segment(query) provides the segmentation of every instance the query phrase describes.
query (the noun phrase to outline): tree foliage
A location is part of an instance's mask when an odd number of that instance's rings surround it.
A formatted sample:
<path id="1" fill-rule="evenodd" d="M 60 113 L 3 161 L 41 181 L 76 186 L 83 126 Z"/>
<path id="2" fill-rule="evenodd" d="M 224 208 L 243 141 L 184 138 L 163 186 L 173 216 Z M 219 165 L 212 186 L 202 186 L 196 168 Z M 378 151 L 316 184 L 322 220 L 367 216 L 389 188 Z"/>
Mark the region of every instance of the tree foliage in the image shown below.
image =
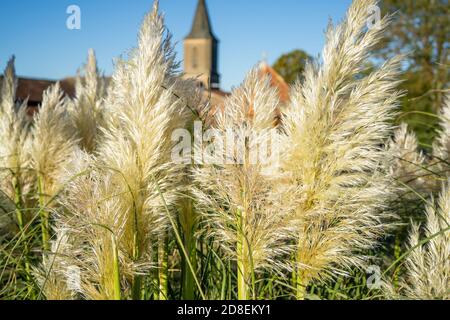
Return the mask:
<path id="1" fill-rule="evenodd" d="M 302 50 L 295 50 L 283 55 L 276 61 L 273 67 L 284 79 L 288 84 L 294 83 L 298 78 L 302 76 L 307 62 L 312 59 L 310 55 Z"/>
<path id="2" fill-rule="evenodd" d="M 407 53 L 407 58 L 405 66 L 404 82 L 401 87 L 408 92 L 403 99 L 402 107 L 407 116 L 403 119 L 417 132 L 419 140 L 423 144 L 429 145 L 435 135 L 436 117 L 424 115 L 422 112 L 436 114 L 442 106 L 446 91 L 449 89 L 450 79 L 450 9 L 449 0 L 381 0 L 383 14 L 394 14 L 391 26 L 386 31 L 384 40 L 376 55 L 383 60 L 399 53 Z"/>

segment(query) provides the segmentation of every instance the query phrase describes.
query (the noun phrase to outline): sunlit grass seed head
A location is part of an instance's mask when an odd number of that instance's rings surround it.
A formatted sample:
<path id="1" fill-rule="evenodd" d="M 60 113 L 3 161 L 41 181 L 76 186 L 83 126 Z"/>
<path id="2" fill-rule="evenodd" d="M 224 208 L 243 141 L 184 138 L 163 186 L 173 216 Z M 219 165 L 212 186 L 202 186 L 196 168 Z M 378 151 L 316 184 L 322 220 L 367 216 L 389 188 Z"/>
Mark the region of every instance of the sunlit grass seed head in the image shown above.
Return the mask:
<path id="1" fill-rule="evenodd" d="M 439 179 L 433 172 L 428 160 L 419 148 L 417 138 L 413 132 L 409 130 L 407 124 L 403 123 L 395 132 L 394 137 L 389 144 L 389 151 L 392 157 L 389 164 L 390 170 L 390 174 L 401 190 L 401 195 L 409 199 L 418 199 L 418 194 L 427 197 L 429 193 L 433 192 L 434 187 Z"/>
<path id="2" fill-rule="evenodd" d="M 141 237 L 148 244 L 149 238 L 159 227 L 166 225 L 160 223 L 165 215 L 160 195 L 157 189 L 158 185 L 169 204 L 173 203 L 182 167 L 171 163 L 171 151 L 174 144 L 171 140 L 173 130 L 183 127 L 191 114 L 182 99 L 177 97 L 184 97 L 185 92 L 179 92 L 179 88 L 183 88 L 176 77 L 176 65 L 170 38 L 166 31 L 163 18 L 158 12 L 158 5 L 155 1 L 153 12 L 146 16 L 141 29 L 137 48 L 131 52 L 127 61 L 121 61 L 114 73 L 110 92 L 106 103 L 109 122 L 99 149 L 99 158 L 104 166 L 118 171 L 114 174 L 118 184 L 123 185 L 123 191 L 129 192 L 121 198 L 128 203 L 129 208 L 137 211 Z"/>
<path id="3" fill-rule="evenodd" d="M 32 131 L 33 140 L 31 150 L 32 166 L 42 185 L 42 191 L 45 197 L 51 197 L 55 195 L 61 187 L 58 183 L 59 177 L 67 164 L 73 156 L 76 149 L 76 142 L 67 112 L 65 99 L 58 83 L 50 88 L 44 93 L 42 104 L 39 113 L 36 114 Z"/>
<path id="4" fill-rule="evenodd" d="M 104 98 L 106 94 L 106 85 L 104 77 L 100 75 L 97 64 L 95 53 L 91 48 L 88 53 L 88 59 L 84 69 L 83 75 L 78 76 L 76 80 L 75 95 L 74 100 L 69 103 L 69 113 L 74 126 L 76 130 L 77 137 L 82 148 L 90 152 L 94 152 L 97 146 L 101 127 L 104 126 Z"/>
<path id="5" fill-rule="evenodd" d="M 0 99 L 1 103 L 1 108 L 2 112 L 11 107 L 5 104 L 15 104 L 15 98 L 18 82 L 15 73 L 15 57 L 12 57 L 8 62 L 5 70 L 3 79 L 1 83 Z"/>
<path id="6" fill-rule="evenodd" d="M 205 235 L 213 238 L 226 255 L 238 262 L 238 273 L 243 273 L 244 281 L 248 282 L 251 274 L 261 271 L 277 271 L 289 269 L 288 262 L 285 258 L 289 248 L 285 241 L 289 238 L 289 230 L 285 223 L 285 213 L 283 206 L 273 188 L 272 179 L 264 170 L 267 164 L 257 161 L 252 163 L 249 158 L 250 149 L 267 139 L 266 131 L 273 128 L 275 120 L 275 111 L 279 103 L 277 91 L 270 86 L 269 78 L 260 76 L 255 68 L 246 78 L 241 86 L 235 89 L 225 103 L 224 111 L 217 113 L 214 128 L 218 134 L 225 137 L 229 129 L 236 143 L 229 146 L 225 144 L 223 152 L 228 160 L 221 164 L 206 164 L 199 167 L 194 175 L 198 187 L 195 193 L 199 203 L 199 209 L 203 214 Z M 239 157 L 242 161 L 235 161 Z"/>
<path id="7" fill-rule="evenodd" d="M 0 111 L 0 155 L 2 183 L 2 190 L 7 193 L 10 198 L 14 198 L 14 188 L 20 185 L 22 195 L 28 192 L 31 187 L 32 181 L 29 168 L 30 162 L 30 154 L 31 138 L 29 132 L 30 120 L 27 115 L 26 110 L 26 102 L 20 104 L 16 103 L 17 80 L 14 67 L 14 57 L 8 63 L 4 73 L 1 90 Z"/>
<path id="8" fill-rule="evenodd" d="M 383 159 L 389 156 L 383 147 L 392 131 L 390 123 L 397 107 L 400 93 L 396 90 L 401 57 L 396 57 L 385 63 L 378 69 L 365 76 L 361 72 L 374 47 L 380 39 L 387 22 L 387 17 L 380 22 L 381 28 L 367 28 L 368 10 L 377 1 L 354 1 L 348 12 L 345 20 L 338 26 L 329 28 L 325 47 L 322 54 L 322 61 L 310 64 L 306 68 L 304 83 L 294 86 L 290 105 L 283 119 L 283 126 L 287 136 L 281 145 L 286 148 L 282 154 L 282 169 L 289 178 L 289 183 L 297 186 L 295 219 L 298 224 L 298 253 L 297 257 L 299 285 L 304 287 L 313 280 L 326 279 L 330 276 L 345 273 L 345 269 L 355 265 L 360 266 L 366 262 L 366 258 L 360 254 L 362 250 L 370 248 L 377 244 L 377 237 L 383 234 L 385 228 L 384 217 L 385 201 L 389 195 L 390 185 Z"/>

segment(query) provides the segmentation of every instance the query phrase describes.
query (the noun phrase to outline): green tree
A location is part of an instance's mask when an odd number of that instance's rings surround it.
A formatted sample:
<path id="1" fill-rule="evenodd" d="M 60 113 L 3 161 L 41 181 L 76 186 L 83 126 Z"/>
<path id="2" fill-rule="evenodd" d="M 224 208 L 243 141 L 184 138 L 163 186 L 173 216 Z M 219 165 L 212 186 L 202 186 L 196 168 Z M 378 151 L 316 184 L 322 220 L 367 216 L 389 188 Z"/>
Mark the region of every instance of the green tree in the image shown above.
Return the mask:
<path id="1" fill-rule="evenodd" d="M 450 76 L 450 11 L 449 0 L 381 0 L 383 14 L 394 14 L 392 22 L 385 34 L 385 38 L 378 52 L 378 58 L 384 59 L 399 53 L 407 54 L 405 68 L 404 81 L 401 88 L 407 91 L 402 103 L 403 114 L 402 121 L 406 121 L 416 132 L 423 146 L 429 146 L 434 138 L 437 118 L 432 116 L 427 116 L 423 113 L 436 114 L 442 105 L 445 94 L 449 90 Z"/>
<path id="2" fill-rule="evenodd" d="M 295 50 L 291 52 L 283 55 L 277 60 L 273 66 L 273 69 L 279 73 L 284 79 L 288 84 L 294 83 L 297 79 L 301 77 L 304 71 L 307 61 L 312 60 L 311 56 L 308 55 L 305 51 L 301 50 Z"/>

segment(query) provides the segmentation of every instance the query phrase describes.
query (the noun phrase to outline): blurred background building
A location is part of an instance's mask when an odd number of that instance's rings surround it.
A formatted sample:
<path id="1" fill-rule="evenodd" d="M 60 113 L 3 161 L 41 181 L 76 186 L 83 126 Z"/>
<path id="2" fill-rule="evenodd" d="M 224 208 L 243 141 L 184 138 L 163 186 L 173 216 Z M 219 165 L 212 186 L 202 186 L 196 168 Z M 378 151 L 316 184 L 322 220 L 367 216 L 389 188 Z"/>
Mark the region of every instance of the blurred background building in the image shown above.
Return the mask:
<path id="1" fill-rule="evenodd" d="M 205 98 L 209 99 L 210 103 L 213 108 L 222 108 L 225 99 L 229 93 L 221 90 L 220 83 L 220 77 L 218 61 L 219 49 L 219 40 L 213 32 L 213 24 L 210 18 L 207 5 L 206 0 L 199 0 L 195 12 L 191 30 L 184 40 L 184 51 L 183 64 L 185 77 L 198 79 L 199 85 L 205 89 Z M 17 98 L 21 101 L 28 100 L 30 115 L 37 111 L 42 101 L 43 92 L 54 83 L 59 81 L 63 90 L 67 96 L 73 97 L 75 92 L 75 77 L 71 77 L 59 80 L 34 79 L 32 78 L 20 77 L 18 83 Z M 281 75 L 280 75 L 264 61 L 258 64 L 262 75 L 268 75 L 271 79 L 271 84 L 279 90 L 281 103 L 286 103 L 289 99 L 289 87 Z"/>

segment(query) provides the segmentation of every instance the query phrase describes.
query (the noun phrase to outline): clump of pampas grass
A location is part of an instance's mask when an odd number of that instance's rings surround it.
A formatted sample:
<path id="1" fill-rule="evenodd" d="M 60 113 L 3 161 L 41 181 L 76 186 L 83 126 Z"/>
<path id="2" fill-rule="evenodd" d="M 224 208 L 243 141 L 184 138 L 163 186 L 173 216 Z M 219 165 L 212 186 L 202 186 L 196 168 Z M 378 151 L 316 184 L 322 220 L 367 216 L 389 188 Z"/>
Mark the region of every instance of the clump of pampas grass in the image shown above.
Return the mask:
<path id="1" fill-rule="evenodd" d="M 289 233 L 285 218 L 286 214 L 273 187 L 272 178 L 268 175 L 276 173 L 272 161 L 277 160 L 271 152 L 278 147 L 277 141 L 271 140 L 276 116 L 275 112 L 279 103 L 278 94 L 271 86 L 268 78 L 259 75 L 258 70 L 254 69 L 247 77 L 241 86 L 233 91 L 231 95 L 226 101 L 222 112 L 218 112 L 210 136 L 205 138 L 212 139 L 214 148 L 196 150 L 197 154 L 203 156 L 202 164 L 195 172 L 194 176 L 198 186 L 196 193 L 199 204 L 198 208 L 203 214 L 205 232 L 207 236 L 212 237 L 228 256 L 237 262 L 238 299 L 247 299 L 257 294 L 254 290 L 256 272 L 285 269 L 284 259 L 289 250 L 287 243 Z"/>
<path id="2" fill-rule="evenodd" d="M 131 260 L 136 262 L 142 260 L 151 261 L 150 250 L 152 243 L 159 238 L 159 250 L 161 298 L 167 295 L 167 265 L 166 235 L 169 223 L 166 207 L 176 204 L 178 188 L 182 179 L 184 166 L 173 163 L 171 156 L 174 143 L 170 138 L 175 129 L 184 128 L 191 114 L 182 99 L 177 98 L 185 93 L 178 90 L 184 87 L 182 80 L 178 79 L 177 65 L 171 42 L 171 36 L 166 31 L 163 18 L 158 12 L 158 2 L 155 1 L 153 12 L 146 17 L 141 28 L 138 46 L 131 54 L 129 60 L 119 62 L 112 79 L 111 88 L 107 101 L 108 122 L 99 151 L 101 165 L 113 171 L 113 181 L 122 193 L 119 197 L 127 210 L 123 211 L 128 217 L 122 244 Z"/>
<path id="3" fill-rule="evenodd" d="M 145 17 L 139 35 L 138 46 L 130 54 L 128 60 L 120 60 L 116 66 L 105 105 L 105 127 L 98 143 L 96 155 L 87 157 L 85 164 L 74 165 L 73 175 L 78 176 L 69 183 L 61 202 L 69 214 L 61 216 L 57 224 L 68 234 L 69 242 L 84 239 L 81 246 L 82 252 L 77 259 L 83 281 L 80 294 L 89 299 L 118 299 L 132 296 L 135 300 L 141 298 L 142 275 L 149 272 L 152 266 L 157 266 L 154 253 L 155 243 L 165 243 L 168 229 L 168 211 L 176 204 L 178 186 L 184 167 L 171 162 L 171 150 L 174 144 L 170 139 L 172 131 L 176 128 L 183 128 L 190 114 L 183 101 L 176 96 L 185 96 L 181 90 L 187 86 L 177 78 L 177 66 L 170 42 L 170 36 L 166 33 L 163 18 L 158 12 L 158 1 L 154 2 L 153 11 Z M 167 270 L 162 270 L 161 282 L 167 279 Z M 162 294 L 167 297 L 167 291 Z"/>
<path id="4" fill-rule="evenodd" d="M 88 300 L 119 300 L 126 294 L 129 287 L 127 280 L 132 277 L 136 267 L 128 265 L 123 251 L 119 257 L 119 244 L 124 236 L 126 220 L 126 210 L 117 194 L 117 188 L 112 182 L 112 173 L 93 169 L 93 158 L 83 153 L 77 154 L 83 160 L 73 166 L 81 175 L 68 183 L 67 190 L 61 202 L 68 213 L 62 213 L 57 220 L 57 240 L 63 241 L 52 246 L 58 250 L 53 253 L 57 258 L 61 257 L 63 264 L 57 260 L 53 267 L 53 278 L 62 275 L 65 279 L 69 276 L 68 272 L 72 270 L 79 270 L 80 275 L 78 291 L 71 295 L 78 294 Z M 53 292 L 52 288 L 56 285 L 61 287 L 62 278 L 50 284 L 46 291 Z M 73 261 L 68 265 L 67 261 Z"/>
<path id="5" fill-rule="evenodd" d="M 361 252 L 376 246 L 378 237 L 384 235 L 388 213 L 385 207 L 392 185 L 383 162 L 390 155 L 383 146 L 393 130 L 389 124 L 393 117 L 400 94 L 397 90 L 400 56 L 385 63 L 378 69 L 365 76 L 360 75 L 372 50 L 379 41 L 389 18 L 383 18 L 378 27 L 368 28 L 369 8 L 376 5 L 376 1 L 354 1 L 341 25 L 329 28 L 321 63 L 307 65 L 303 83 L 295 86 L 292 92 L 291 104 L 282 120 L 286 136 L 282 143 L 285 148 L 281 157 L 282 161 L 281 168 L 288 177 L 288 182 L 296 187 L 294 198 L 296 205 L 294 217 L 297 227 L 296 282 L 298 299 L 304 298 L 306 287 L 314 280 L 325 280 L 337 274 L 346 274 L 346 270 L 353 266 L 363 266 L 368 260 Z"/>
<path id="6" fill-rule="evenodd" d="M 384 285 L 389 297 L 400 299 L 423 299 L 427 300 L 432 299 L 450 299 L 450 229 L 450 190 L 447 185 L 442 192 L 437 202 L 432 198 L 429 202 L 426 208 L 426 222 L 422 231 L 418 224 L 413 224 L 409 237 L 409 250 L 405 262 L 405 273 L 397 286 L 390 284 Z"/>
<path id="7" fill-rule="evenodd" d="M 449 159 L 450 113 L 450 97 L 447 97 L 440 113 L 440 126 L 436 140 L 433 144 L 431 154 L 428 156 L 419 150 L 417 138 L 413 132 L 409 130 L 407 125 L 403 123 L 397 130 L 394 137 L 390 143 L 389 147 L 392 154 L 392 162 L 390 166 L 390 174 L 399 184 L 402 190 L 409 194 L 408 198 L 411 199 L 425 197 L 432 193 L 438 193 L 442 184 L 446 182 L 449 175 Z"/>

